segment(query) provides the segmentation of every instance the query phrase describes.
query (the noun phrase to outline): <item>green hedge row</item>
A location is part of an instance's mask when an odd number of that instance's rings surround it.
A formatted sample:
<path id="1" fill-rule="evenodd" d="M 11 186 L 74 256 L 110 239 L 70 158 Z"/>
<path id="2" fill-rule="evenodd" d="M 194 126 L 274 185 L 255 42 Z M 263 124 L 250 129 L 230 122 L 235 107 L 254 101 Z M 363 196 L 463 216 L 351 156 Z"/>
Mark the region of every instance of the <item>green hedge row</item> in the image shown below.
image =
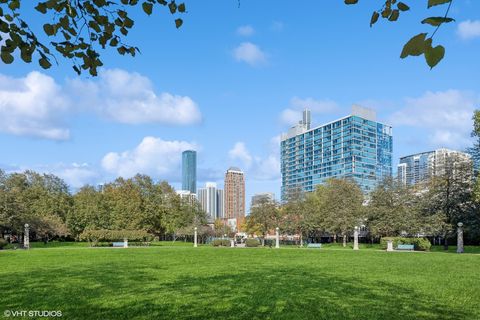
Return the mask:
<path id="1" fill-rule="evenodd" d="M 4 248 L 6 246 L 7 246 L 8 243 L 5 239 L 1 238 L 0 239 L 0 250 Z"/>
<path id="2" fill-rule="evenodd" d="M 387 248 L 387 242 L 388 240 L 392 240 L 394 249 L 400 244 L 413 244 L 414 246 L 414 250 L 421 251 L 429 251 L 431 247 L 431 244 L 429 240 L 424 238 L 415 238 L 395 237 L 383 237 L 380 241 L 380 246 L 383 250 Z"/>
<path id="3" fill-rule="evenodd" d="M 256 239 L 246 239 L 245 243 L 246 247 L 256 247 L 260 246 L 260 242 Z"/>
<path id="4" fill-rule="evenodd" d="M 228 247 L 230 246 L 230 240 L 226 239 L 216 239 L 212 241 L 212 245 L 215 247 L 223 246 Z"/>
<path id="5" fill-rule="evenodd" d="M 153 236 L 144 230 L 85 230 L 79 237 L 81 241 L 88 241 L 91 246 L 97 246 L 99 243 L 104 242 L 122 241 L 126 239 L 133 242 L 139 242 L 143 243 L 145 242 L 149 242 L 153 240 Z"/>

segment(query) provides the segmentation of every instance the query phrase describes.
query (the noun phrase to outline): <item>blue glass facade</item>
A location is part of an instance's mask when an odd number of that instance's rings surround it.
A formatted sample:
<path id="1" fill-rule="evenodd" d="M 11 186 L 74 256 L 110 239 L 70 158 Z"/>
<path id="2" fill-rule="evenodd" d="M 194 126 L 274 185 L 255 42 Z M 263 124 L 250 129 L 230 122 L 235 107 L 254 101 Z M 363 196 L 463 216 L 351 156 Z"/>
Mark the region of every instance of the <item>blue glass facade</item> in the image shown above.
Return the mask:
<path id="1" fill-rule="evenodd" d="M 434 157 L 435 153 L 434 151 L 429 151 L 400 158 L 398 169 L 398 179 L 406 185 L 413 185 L 425 181 L 429 178 L 431 171 L 430 166 L 434 166 L 433 165 L 432 157 Z"/>
<path id="2" fill-rule="evenodd" d="M 188 190 L 192 193 L 196 194 L 196 151 L 188 150 L 182 153 L 182 190 Z"/>
<path id="3" fill-rule="evenodd" d="M 307 192 L 313 191 L 316 185 L 320 184 L 331 178 L 351 178 L 356 181 L 363 191 L 367 193 L 374 189 L 376 184 L 385 177 L 392 175 L 392 127 L 354 115 L 296 134 L 282 137 L 281 148 L 282 196 L 285 200 L 285 194 L 289 189 L 300 188 Z"/>

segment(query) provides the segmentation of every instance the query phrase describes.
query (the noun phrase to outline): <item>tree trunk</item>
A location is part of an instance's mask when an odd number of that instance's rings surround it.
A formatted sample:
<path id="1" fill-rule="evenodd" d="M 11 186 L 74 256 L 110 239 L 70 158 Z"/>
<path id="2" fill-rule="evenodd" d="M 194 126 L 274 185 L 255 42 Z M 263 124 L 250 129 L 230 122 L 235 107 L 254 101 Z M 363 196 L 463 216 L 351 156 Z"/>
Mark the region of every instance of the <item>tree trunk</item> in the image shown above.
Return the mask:
<path id="1" fill-rule="evenodd" d="M 448 250 L 448 239 L 447 234 L 445 234 L 444 239 L 444 250 Z"/>
<path id="2" fill-rule="evenodd" d="M 303 247 L 303 234 L 304 233 L 300 232 L 300 247 Z"/>
<path id="3" fill-rule="evenodd" d="M 265 245 L 265 234 L 263 234 L 262 239 L 262 247 L 266 246 Z"/>
<path id="4" fill-rule="evenodd" d="M 337 236 L 335 233 L 333 236 L 333 243 L 337 243 Z"/>
<path id="5" fill-rule="evenodd" d="M 343 247 L 346 247 L 346 234 L 343 234 Z"/>

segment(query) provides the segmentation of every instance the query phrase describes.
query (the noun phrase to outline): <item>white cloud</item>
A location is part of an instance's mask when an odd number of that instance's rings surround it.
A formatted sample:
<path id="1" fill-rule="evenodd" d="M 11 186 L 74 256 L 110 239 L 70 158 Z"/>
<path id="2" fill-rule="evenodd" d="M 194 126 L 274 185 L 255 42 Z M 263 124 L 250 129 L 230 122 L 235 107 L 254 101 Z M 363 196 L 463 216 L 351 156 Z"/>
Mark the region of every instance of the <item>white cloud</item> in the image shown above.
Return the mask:
<path id="1" fill-rule="evenodd" d="M 69 99 L 64 95 L 60 86 L 56 84 L 54 79 L 36 71 L 28 73 L 25 78 L 16 78 L 0 75 L 0 130 L 4 132 L 16 135 L 30 136 L 56 140 L 65 140 L 69 138 L 70 133 L 64 118 L 67 114 L 70 106 Z"/>
<path id="2" fill-rule="evenodd" d="M 7 173 L 16 172 L 23 172 L 27 170 L 32 170 L 40 173 L 53 174 L 64 180 L 68 185 L 74 189 L 77 189 L 87 184 L 96 184 L 100 176 L 98 172 L 87 163 L 80 164 L 76 163 L 67 164 L 63 163 L 55 163 L 57 164 L 44 165 L 22 166 L 13 165 L 8 167 Z"/>
<path id="3" fill-rule="evenodd" d="M 230 159 L 235 160 L 240 160 L 245 167 L 249 167 L 252 163 L 252 157 L 246 147 L 244 142 L 237 142 L 232 149 L 228 152 Z"/>
<path id="4" fill-rule="evenodd" d="M 104 170 L 117 176 L 121 176 L 127 178 L 131 177 L 138 173 L 145 174 L 155 177 L 165 179 L 174 179 L 179 177 L 181 160 L 181 153 L 185 150 L 192 149 L 196 151 L 197 147 L 195 144 L 183 141 L 168 141 L 154 137 L 148 136 L 143 139 L 139 145 L 132 150 L 128 150 L 123 152 L 110 152 L 104 156 L 101 163 Z"/>
<path id="5" fill-rule="evenodd" d="M 327 99 L 321 100 L 317 100 L 310 97 L 305 98 L 293 97 L 290 101 L 290 106 L 282 111 L 280 115 L 280 121 L 284 124 L 289 125 L 293 125 L 299 122 L 302 118 L 302 111 L 306 108 L 310 109 L 313 114 L 323 114 L 330 113 L 336 111 L 339 107 L 337 103 L 331 100 Z"/>
<path id="6" fill-rule="evenodd" d="M 118 69 L 102 70 L 97 80 L 86 81 L 77 79 L 69 82 L 71 87 L 79 96 L 82 109 L 87 105 L 93 105 L 95 111 L 107 118 L 117 122 L 130 124 L 151 123 L 157 123 L 181 125 L 185 125 L 197 123 L 201 121 L 201 114 L 196 104 L 190 97 L 186 96 L 173 95 L 165 92 L 157 94 L 154 90 L 151 82 L 148 78 L 136 73 L 130 73 L 126 71 Z"/>
<path id="7" fill-rule="evenodd" d="M 238 47 L 234 49 L 233 54 L 234 57 L 237 61 L 244 62 L 253 66 L 260 65 L 266 63 L 267 57 L 265 53 L 256 45 L 250 42 L 242 42 Z"/>
<path id="8" fill-rule="evenodd" d="M 465 40 L 480 37 L 480 20 L 476 20 L 474 21 L 470 20 L 466 20 L 459 23 L 457 29 L 457 33 L 461 38 Z"/>
<path id="9" fill-rule="evenodd" d="M 94 80 L 84 80 L 77 78 L 73 80 L 67 80 L 65 85 L 57 84 L 53 78 L 39 72 L 31 72 L 22 78 L 16 78 L 0 75 L 0 131 L 18 136 L 30 136 L 54 140 L 66 140 L 70 138 L 70 131 L 68 121 L 71 116 L 81 114 L 94 114 L 102 116 L 113 121 L 130 124 L 153 123 L 177 125 L 188 125 L 200 122 L 202 117 L 197 104 L 188 96 L 175 95 L 165 92 L 157 94 L 153 88 L 151 81 L 147 78 L 137 73 L 131 73 L 117 69 L 110 70 L 106 69 L 101 71 L 98 78 Z"/>
<path id="10" fill-rule="evenodd" d="M 229 152 L 229 158 L 243 169 L 250 178 L 254 180 L 277 180 L 280 176 L 279 144 L 279 137 L 275 137 L 271 139 L 269 153 L 266 157 L 254 156 L 251 155 L 244 142 L 237 142 Z"/>
<path id="11" fill-rule="evenodd" d="M 254 28 L 252 26 L 248 25 L 244 25 L 237 28 L 236 33 L 241 36 L 252 36 L 255 32 Z"/>
<path id="12" fill-rule="evenodd" d="M 472 129 L 472 117 L 475 107 L 480 101 L 479 97 L 472 93 L 455 90 L 449 90 L 445 91 L 433 92 L 428 91 L 423 95 L 417 98 L 409 98 L 405 99 L 405 106 L 390 117 L 389 122 L 396 126 L 408 126 L 428 130 L 430 143 L 434 147 L 443 147 L 461 148 L 467 146 L 470 142 L 470 133 Z"/>
<path id="13" fill-rule="evenodd" d="M 85 163 L 81 164 L 73 163 L 68 166 L 61 166 L 55 169 L 53 173 L 57 175 L 61 178 L 70 186 L 76 189 L 80 188 L 86 184 L 90 184 L 94 185 L 97 181 L 99 177 L 99 173 L 90 166 L 89 164 Z"/>

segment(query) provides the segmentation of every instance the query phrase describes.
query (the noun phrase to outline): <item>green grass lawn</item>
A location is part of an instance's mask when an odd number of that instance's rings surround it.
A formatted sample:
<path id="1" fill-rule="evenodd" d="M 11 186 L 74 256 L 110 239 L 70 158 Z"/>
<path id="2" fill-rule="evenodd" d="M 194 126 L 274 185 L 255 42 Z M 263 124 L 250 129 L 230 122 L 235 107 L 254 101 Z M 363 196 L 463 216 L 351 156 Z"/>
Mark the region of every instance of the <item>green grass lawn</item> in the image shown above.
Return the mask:
<path id="1" fill-rule="evenodd" d="M 430 319 L 480 319 L 480 255 L 462 254 L 394 252 L 390 253 L 374 250 L 347 250 L 299 249 L 291 248 L 278 250 L 261 248 L 241 249 L 202 247 L 159 247 L 144 248 L 102 248 L 60 247 L 42 250 L 0 250 L 0 314 L 7 310 L 62 310 L 63 319 Z"/>

